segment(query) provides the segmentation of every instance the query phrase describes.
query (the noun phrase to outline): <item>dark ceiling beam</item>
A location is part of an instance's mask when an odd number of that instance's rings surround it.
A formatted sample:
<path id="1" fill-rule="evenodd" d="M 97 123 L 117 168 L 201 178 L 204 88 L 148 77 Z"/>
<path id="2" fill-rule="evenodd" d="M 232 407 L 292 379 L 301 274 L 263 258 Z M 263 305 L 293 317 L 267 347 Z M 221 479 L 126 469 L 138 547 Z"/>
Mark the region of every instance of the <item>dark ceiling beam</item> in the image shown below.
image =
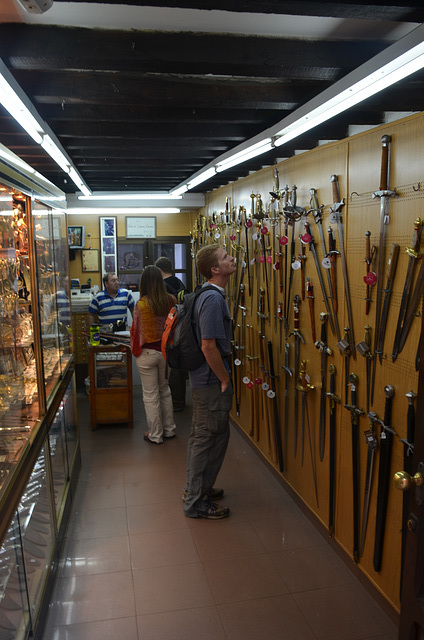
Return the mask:
<path id="1" fill-rule="evenodd" d="M 0 56 L 11 69 L 46 71 L 62 70 L 116 72 L 143 74 L 217 75 L 265 78 L 327 79 L 332 82 L 358 66 L 384 49 L 390 43 L 360 39 L 353 41 L 331 39 L 324 41 L 256 36 L 178 32 L 161 32 L 89 29 L 43 25 L 0 24 Z"/>
<path id="2" fill-rule="evenodd" d="M 67 73 L 35 74 L 31 72 L 15 71 L 14 75 L 19 84 L 38 109 L 43 104 L 58 104 L 65 110 L 68 103 L 136 106 L 146 104 L 160 107 L 164 105 L 181 107 L 234 108 L 262 109 L 266 108 L 283 109 L 291 108 L 306 101 L 330 85 L 326 82 L 298 82 L 295 87 L 292 83 L 279 82 L 272 84 L 262 84 L 246 81 L 241 85 L 230 80 L 205 84 L 187 80 L 179 81 L 164 79 L 150 79 L 138 84 L 135 78 L 128 75 L 78 73 L 74 74 Z"/>
<path id="3" fill-rule="evenodd" d="M 387 0 L 383 5 L 375 2 L 369 3 L 365 0 L 358 0 L 354 2 L 343 0 L 337 3 L 323 2 L 319 0 L 244 0 L 242 3 L 236 0 L 149 0 L 148 6 L 230 11 L 235 12 L 244 12 L 274 14 L 305 15 L 361 19 L 412 21 L 424 22 L 423 7 L 420 0 L 410 0 L 407 5 L 400 5 L 398 0 Z M 106 4 L 122 4 L 141 7 L 146 4 L 146 0 L 102 0 Z M 74 0 L 78 2 L 86 2 L 87 0 Z M 66 0 L 54 0 L 59 3 Z M 90 4 L 97 0 L 88 0 Z"/>

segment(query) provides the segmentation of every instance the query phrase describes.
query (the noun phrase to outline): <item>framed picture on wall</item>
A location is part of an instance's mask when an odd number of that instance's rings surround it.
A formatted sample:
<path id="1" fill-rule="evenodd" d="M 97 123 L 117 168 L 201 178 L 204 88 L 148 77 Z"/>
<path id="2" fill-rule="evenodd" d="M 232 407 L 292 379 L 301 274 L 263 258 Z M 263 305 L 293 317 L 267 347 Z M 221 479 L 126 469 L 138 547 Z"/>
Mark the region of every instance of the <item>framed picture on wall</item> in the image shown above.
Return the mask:
<path id="1" fill-rule="evenodd" d="M 128 239 L 135 238 L 156 238 L 156 217 L 126 217 L 126 236 Z"/>
<path id="2" fill-rule="evenodd" d="M 101 272 L 102 278 L 105 273 L 111 272 L 117 273 L 117 241 L 116 237 L 117 231 L 117 221 L 116 217 L 107 216 L 103 217 L 100 217 L 100 240 L 101 262 Z"/>
<path id="3" fill-rule="evenodd" d="M 98 272 L 100 267 L 99 262 L 99 250 L 95 249 L 82 249 L 82 272 Z"/>

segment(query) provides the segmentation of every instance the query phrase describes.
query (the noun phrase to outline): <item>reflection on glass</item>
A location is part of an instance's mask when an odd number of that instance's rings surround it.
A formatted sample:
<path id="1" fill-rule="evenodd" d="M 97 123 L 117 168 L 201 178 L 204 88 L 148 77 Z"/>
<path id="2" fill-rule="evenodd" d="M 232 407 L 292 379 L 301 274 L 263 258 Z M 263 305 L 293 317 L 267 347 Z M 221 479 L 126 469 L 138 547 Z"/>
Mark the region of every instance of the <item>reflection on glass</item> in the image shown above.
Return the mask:
<path id="1" fill-rule="evenodd" d="M 34 616 L 39 609 L 44 590 L 46 577 L 49 573 L 54 541 L 54 530 L 52 522 L 50 495 L 47 476 L 45 448 L 43 447 L 36 462 L 18 508 L 18 513 L 21 531 L 30 607 L 30 612 Z"/>
<path id="2" fill-rule="evenodd" d="M 24 572 L 21 542 L 21 533 L 18 515 L 15 515 L 0 549 L 0 639 L 16 639 L 28 637 L 30 624 L 27 591 Z"/>
<path id="3" fill-rule="evenodd" d="M 31 286 L 28 250 L 28 202 L 26 197 L 15 193 L 7 187 L 0 185 L 0 366 L 0 491 L 3 487 L 27 442 L 30 428 L 38 414 L 38 390 L 34 356 L 33 320 L 31 310 Z"/>
<path id="4" fill-rule="evenodd" d="M 70 356 L 71 321 L 70 306 L 69 281 L 67 275 L 67 241 L 65 212 L 54 210 L 36 201 L 33 205 L 33 220 L 36 255 L 40 309 L 42 350 L 46 391 L 47 398 Z"/>

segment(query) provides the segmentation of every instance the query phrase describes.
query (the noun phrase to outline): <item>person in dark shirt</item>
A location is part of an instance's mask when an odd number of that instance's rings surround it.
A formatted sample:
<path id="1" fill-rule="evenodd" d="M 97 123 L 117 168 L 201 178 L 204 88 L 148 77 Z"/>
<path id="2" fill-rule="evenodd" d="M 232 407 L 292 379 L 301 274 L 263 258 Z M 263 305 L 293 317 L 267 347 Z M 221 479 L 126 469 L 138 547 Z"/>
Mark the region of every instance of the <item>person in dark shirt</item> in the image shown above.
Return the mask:
<path id="1" fill-rule="evenodd" d="M 175 296 L 177 301 L 181 301 L 182 297 L 187 290 L 183 282 L 172 273 L 172 264 L 169 258 L 162 256 L 156 260 L 155 265 L 160 270 L 166 288 L 168 292 Z M 179 412 L 183 411 L 185 407 L 186 385 L 187 373 L 181 370 L 171 369 L 169 375 L 169 384 L 171 391 L 174 411 Z"/>

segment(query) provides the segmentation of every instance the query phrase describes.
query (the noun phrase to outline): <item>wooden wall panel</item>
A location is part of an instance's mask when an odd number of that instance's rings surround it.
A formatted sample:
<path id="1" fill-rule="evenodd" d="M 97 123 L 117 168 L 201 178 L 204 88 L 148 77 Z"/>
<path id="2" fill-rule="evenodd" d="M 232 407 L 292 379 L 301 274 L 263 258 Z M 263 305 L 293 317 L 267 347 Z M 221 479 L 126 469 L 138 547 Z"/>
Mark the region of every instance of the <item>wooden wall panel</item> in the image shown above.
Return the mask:
<path id="1" fill-rule="evenodd" d="M 384 415 L 384 386 L 390 384 L 395 388 L 391 423 L 396 431 L 393 444 L 392 473 L 403 468 L 403 445 L 399 440 L 406 437 L 407 392 L 417 389 L 418 375 L 414 367 L 420 330 L 419 319 L 415 317 L 405 347 L 394 363 L 390 358 L 408 261 L 405 248 L 411 244 L 414 220 L 422 213 L 424 195 L 422 152 L 424 114 L 419 114 L 339 142 L 331 143 L 283 161 L 277 165 L 280 189 L 297 185 L 297 205 L 310 209 L 310 188 L 317 189 L 319 202 L 324 204 L 323 223 L 326 243 L 332 200 L 331 174 L 339 176 L 340 194 L 346 203 L 342 211 L 355 343 L 363 342 L 367 323 L 371 328 L 372 348 L 374 344 L 376 288 L 372 288 L 369 315 L 365 314 L 365 231 L 370 230 L 372 243 L 379 251 L 380 199 L 371 197 L 380 187 L 381 138 L 385 133 L 391 136 L 391 170 L 390 187 L 396 191 L 396 197 L 390 198 L 387 243 L 399 243 L 400 250 L 390 307 L 382 364 L 376 365 L 374 402 L 370 408 L 383 420 Z M 301 456 L 301 398 L 299 398 L 297 454 L 294 456 L 294 380 L 290 377 L 287 403 L 285 399 L 286 377 L 283 370 L 285 341 L 289 344 L 290 368 L 294 368 L 293 308 L 290 302 L 289 331 L 286 336 L 281 321 L 275 318 L 279 299 L 284 297 L 279 285 L 279 273 L 269 266 L 267 275 L 270 313 L 263 326 L 265 342 L 271 339 L 277 371 L 277 397 L 285 460 L 284 478 L 325 526 L 328 522 L 329 458 L 328 405 L 324 461 L 319 461 L 318 444 L 321 380 L 321 357 L 312 340 L 308 303 L 306 299 L 300 303 L 300 330 L 305 340 L 300 349 L 300 357 L 306 360 L 307 372 L 315 389 L 307 394 L 313 459 L 316 470 L 318 496 L 316 500 L 307 425 L 305 420 L 303 463 Z M 251 279 L 244 277 L 246 292 L 251 288 L 252 296 L 246 295 L 245 315 L 237 311 L 236 344 L 244 344 L 244 349 L 236 351 L 243 363 L 237 369 L 238 378 L 266 377 L 260 369 L 258 298 L 258 286 L 266 287 L 264 267 L 257 262 L 262 250 L 260 242 L 251 238 L 265 224 L 269 230 L 265 242 L 275 263 L 281 248 L 278 239 L 285 229 L 278 216 L 274 226 L 269 192 L 274 189 L 274 167 L 267 168 L 207 195 L 207 203 L 194 228 L 194 235 L 202 233 L 204 242 L 215 241 L 210 226 L 214 217 L 220 238 L 242 263 L 243 255 L 235 248 L 235 244 L 245 245 L 245 227 L 226 221 L 225 202 L 227 197 L 234 221 L 244 206 L 249 217 L 252 201 L 251 194 L 260 194 L 271 219 L 255 224 L 249 232 L 249 253 L 256 260 L 250 266 Z M 338 339 L 329 331 L 328 344 L 333 353 L 326 361 L 336 366 L 337 394 L 342 401 L 337 407 L 336 505 L 335 538 L 349 556 L 353 553 L 352 432 L 350 412 L 345 408 L 344 357 L 337 345 Z M 377 451 L 364 553 L 358 565 L 395 609 L 399 609 L 402 495 L 390 485 L 382 570 L 375 573 L 373 563 L 379 455 Z M 272 403 L 256 383 L 251 389 L 241 382 L 238 392 L 240 408 L 237 416 L 234 405 L 232 417 L 251 438 L 267 460 L 279 470 L 273 445 L 273 424 Z M 359 420 L 360 482 L 360 513 L 362 517 L 367 449 L 364 433 L 371 424 L 366 414 L 367 394 L 366 358 L 357 351 L 350 361 L 349 370 L 358 376 L 358 405 L 366 412 Z M 314 284 L 316 334 L 320 338 L 319 315 L 325 308 L 312 255 L 306 247 L 305 274 Z M 337 257 L 338 318 L 341 334 L 348 321 L 340 257 Z M 310 223 L 320 261 L 324 258 L 317 226 L 311 218 Z M 294 271 L 291 296 L 301 293 L 301 270 Z M 303 231 L 303 221 L 295 225 L 296 256 L 300 251 L 299 236 Z M 235 309 L 235 286 L 230 282 L 230 308 Z M 261 405 L 268 405 L 270 416 L 269 424 Z M 332 225 L 338 250 L 339 240 L 335 223 Z"/>

